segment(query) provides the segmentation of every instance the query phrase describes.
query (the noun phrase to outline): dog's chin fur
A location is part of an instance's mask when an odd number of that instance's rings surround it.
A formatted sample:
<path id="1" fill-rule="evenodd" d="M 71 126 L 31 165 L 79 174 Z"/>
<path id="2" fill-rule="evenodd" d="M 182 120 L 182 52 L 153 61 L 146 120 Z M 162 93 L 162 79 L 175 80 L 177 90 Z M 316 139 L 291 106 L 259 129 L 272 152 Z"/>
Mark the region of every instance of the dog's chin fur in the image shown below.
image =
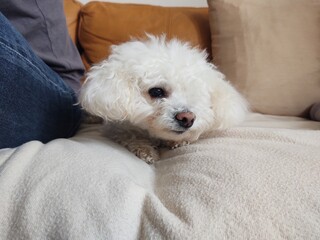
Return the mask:
<path id="1" fill-rule="evenodd" d="M 146 139 L 160 139 L 172 142 L 189 142 L 196 141 L 202 133 L 217 129 L 223 129 L 234 126 L 243 120 L 247 112 L 247 104 L 243 97 L 226 81 L 224 75 L 212 64 L 207 61 L 207 53 L 175 39 L 166 42 L 165 36 L 157 37 L 149 35 L 146 41 L 132 40 L 117 46 L 113 46 L 109 58 L 92 67 L 88 73 L 80 95 L 80 101 L 83 108 L 92 115 L 102 117 L 106 123 L 112 122 L 112 133 L 107 135 L 122 144 L 141 158 L 150 163 L 160 157 L 155 153 L 144 153 L 152 151 L 153 147 L 148 145 L 155 143 Z M 182 128 L 175 119 L 176 114 L 180 112 L 192 112 L 196 118 L 191 128 Z M 151 97 L 148 91 L 152 88 L 161 88 L 166 92 L 164 97 Z M 125 134 L 123 129 L 127 129 Z"/>

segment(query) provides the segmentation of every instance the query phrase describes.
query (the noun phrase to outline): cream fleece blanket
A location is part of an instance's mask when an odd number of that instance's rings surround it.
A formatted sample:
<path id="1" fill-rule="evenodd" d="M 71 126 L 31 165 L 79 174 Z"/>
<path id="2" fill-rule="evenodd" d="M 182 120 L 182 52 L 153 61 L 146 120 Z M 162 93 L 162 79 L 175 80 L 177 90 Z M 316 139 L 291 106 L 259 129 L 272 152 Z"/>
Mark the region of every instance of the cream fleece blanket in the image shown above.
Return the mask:
<path id="1" fill-rule="evenodd" d="M 241 127 L 222 132 L 217 132 L 191 145 L 162 153 L 162 160 L 152 166 L 146 164 L 121 147 L 100 136 L 97 126 L 86 126 L 72 139 L 59 139 L 44 145 L 36 141 L 30 142 L 18 148 L 0 150 L 0 239 L 180 239 L 320 239 L 320 129 L 320 123 L 304 121 L 300 119 L 267 117 L 257 115 L 250 119 Z"/>

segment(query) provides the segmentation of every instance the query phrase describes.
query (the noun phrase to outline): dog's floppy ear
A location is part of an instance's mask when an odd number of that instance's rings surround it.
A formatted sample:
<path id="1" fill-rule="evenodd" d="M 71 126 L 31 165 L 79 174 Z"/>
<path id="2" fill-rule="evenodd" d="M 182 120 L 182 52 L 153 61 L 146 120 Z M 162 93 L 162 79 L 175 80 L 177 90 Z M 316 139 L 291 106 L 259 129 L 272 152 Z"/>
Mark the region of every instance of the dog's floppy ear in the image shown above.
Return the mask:
<path id="1" fill-rule="evenodd" d="M 80 95 L 80 103 L 86 111 L 93 115 L 101 117 L 107 121 L 123 121 L 130 115 L 130 111 L 133 111 L 132 100 L 136 94 L 137 88 L 134 82 L 129 80 L 128 73 L 125 72 L 121 62 L 109 57 L 109 59 L 103 61 L 97 65 L 93 66 L 87 74 L 86 80 L 82 87 Z"/>
<path id="2" fill-rule="evenodd" d="M 214 65 L 211 65 L 211 69 L 207 73 L 211 94 L 211 100 L 212 108 L 214 112 L 214 128 L 223 129 L 231 127 L 236 125 L 242 122 L 245 118 L 248 112 L 248 103 L 244 98 L 229 82 L 225 80 L 225 76 L 220 72 L 216 68 Z"/>

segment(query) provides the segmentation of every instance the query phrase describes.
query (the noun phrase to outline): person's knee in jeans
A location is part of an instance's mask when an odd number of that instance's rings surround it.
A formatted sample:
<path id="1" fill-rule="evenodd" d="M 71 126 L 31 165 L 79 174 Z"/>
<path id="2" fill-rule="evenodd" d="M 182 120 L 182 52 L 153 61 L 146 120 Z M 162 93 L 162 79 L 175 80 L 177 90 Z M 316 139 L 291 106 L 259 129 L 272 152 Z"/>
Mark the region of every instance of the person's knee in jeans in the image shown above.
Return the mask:
<path id="1" fill-rule="evenodd" d="M 77 103 L 77 98 L 75 92 L 58 73 L 54 71 L 34 53 L 33 49 L 20 33 L 16 30 L 4 16 L 0 13 L 0 63 L 2 70 L 0 73 L 0 136 L 0 148 L 11 147 L 15 147 L 32 140 L 38 140 L 45 143 L 56 138 L 66 138 L 74 135 L 79 126 L 81 117 L 81 111 L 80 107 Z M 79 76 L 84 73 L 80 66 L 78 70 Z"/>

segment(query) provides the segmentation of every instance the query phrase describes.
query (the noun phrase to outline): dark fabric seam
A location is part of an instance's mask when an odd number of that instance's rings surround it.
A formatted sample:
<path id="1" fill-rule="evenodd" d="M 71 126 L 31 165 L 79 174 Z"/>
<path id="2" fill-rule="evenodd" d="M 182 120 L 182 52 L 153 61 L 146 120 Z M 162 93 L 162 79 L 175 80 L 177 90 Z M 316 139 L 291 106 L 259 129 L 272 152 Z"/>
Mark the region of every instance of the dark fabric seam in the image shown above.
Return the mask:
<path id="1" fill-rule="evenodd" d="M 45 24 L 45 27 L 49 42 L 50 42 L 50 46 L 51 52 L 52 52 L 56 59 L 58 59 L 58 58 L 55 53 L 52 46 L 53 46 L 53 44 L 50 36 L 50 32 L 48 31 L 48 27 L 47 20 L 43 12 L 38 3 L 38 0 L 35 0 L 37 6 L 39 11 L 41 14 Z"/>

